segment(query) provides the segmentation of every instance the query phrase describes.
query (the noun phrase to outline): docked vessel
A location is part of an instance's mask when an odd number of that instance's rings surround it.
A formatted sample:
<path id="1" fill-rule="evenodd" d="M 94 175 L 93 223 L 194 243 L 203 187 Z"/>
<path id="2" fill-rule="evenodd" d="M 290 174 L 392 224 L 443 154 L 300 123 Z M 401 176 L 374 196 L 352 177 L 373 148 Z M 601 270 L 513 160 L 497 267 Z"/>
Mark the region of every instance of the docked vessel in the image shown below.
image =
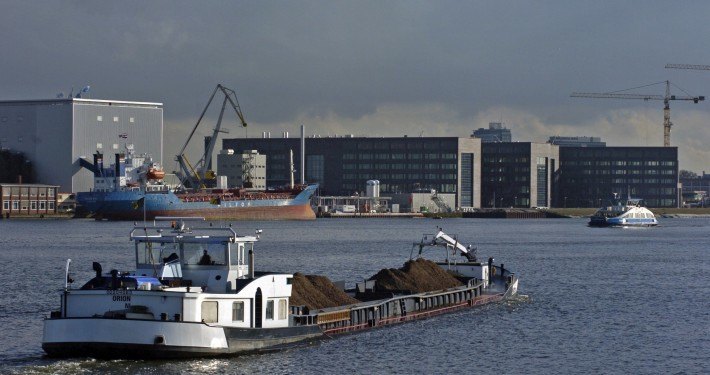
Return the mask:
<path id="1" fill-rule="evenodd" d="M 174 189 L 163 182 L 164 172 L 159 163 L 154 162 L 148 154 L 137 155 L 129 146 L 127 153 L 115 154 L 115 162 L 104 168 L 104 156 L 97 152 L 94 156 L 94 164 L 84 163 L 94 173 L 94 190 L 87 192 L 79 192 L 76 196 L 77 204 L 95 218 L 114 220 L 133 220 L 152 219 L 158 216 L 188 216 L 203 217 L 212 220 L 315 220 L 315 213 L 310 205 L 311 199 L 318 185 L 296 185 L 292 188 L 286 188 L 278 190 L 257 191 L 248 189 L 217 189 L 213 188 L 191 189 Z"/>
<path id="2" fill-rule="evenodd" d="M 76 290 L 67 281 L 61 296 L 60 308 L 44 320 L 43 349 L 51 357 L 138 358 L 171 358 L 217 356 L 276 349 L 341 333 L 355 331 L 423 318 L 463 308 L 477 306 L 501 300 L 517 293 L 518 279 L 514 274 L 500 266 L 472 262 L 467 258 L 469 277 L 459 276 L 460 285 L 438 290 L 416 293 L 405 291 L 380 293 L 384 287 L 378 286 L 379 281 L 371 280 L 357 284 L 355 295 L 360 299 L 344 305 L 318 309 L 291 305 L 290 300 L 300 287 L 294 274 L 263 272 L 255 272 L 254 244 L 259 240 L 259 230 L 255 236 L 240 236 L 231 228 L 187 228 L 182 220 L 174 219 L 172 228 L 148 227 L 135 228 L 129 236 L 135 243 L 136 272 L 103 271 L 100 263 L 94 263 L 95 277 Z M 66 266 L 65 280 L 69 280 L 69 259 Z M 425 262 L 419 258 L 413 264 Z"/>
<path id="3" fill-rule="evenodd" d="M 600 208 L 590 217 L 589 226 L 600 227 L 610 227 L 614 226 L 629 227 L 638 227 L 657 226 L 658 222 L 653 213 L 642 205 L 642 200 L 629 198 L 624 201 L 615 198 L 607 205 Z"/>

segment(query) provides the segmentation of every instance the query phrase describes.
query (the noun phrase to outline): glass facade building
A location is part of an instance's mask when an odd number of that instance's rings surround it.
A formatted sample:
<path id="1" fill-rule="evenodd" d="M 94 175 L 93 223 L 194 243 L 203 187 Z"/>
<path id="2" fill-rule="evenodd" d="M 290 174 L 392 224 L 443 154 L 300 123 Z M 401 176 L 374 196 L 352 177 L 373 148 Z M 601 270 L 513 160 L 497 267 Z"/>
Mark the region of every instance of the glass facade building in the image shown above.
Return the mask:
<path id="1" fill-rule="evenodd" d="M 678 147 L 607 147 L 597 148 L 575 147 L 562 147 L 560 151 L 561 164 L 560 169 L 559 197 L 562 199 L 561 203 L 569 207 L 599 207 L 616 193 L 622 198 L 630 194 L 632 198 L 641 198 L 648 207 L 677 207 L 679 203 L 678 180 Z"/>
<path id="2" fill-rule="evenodd" d="M 307 183 L 319 183 L 321 195 L 342 195 L 363 194 L 367 180 L 380 180 L 380 191 L 383 195 L 403 193 L 425 190 L 435 190 L 441 193 L 452 193 L 457 195 L 456 207 L 477 207 L 480 203 L 480 180 L 481 140 L 472 138 L 442 137 L 398 137 L 384 138 L 350 137 L 305 138 L 305 175 Z M 286 185 L 290 180 L 290 152 L 293 151 L 295 169 L 300 168 L 300 138 L 236 138 L 223 140 L 223 149 L 246 150 L 256 150 L 267 156 L 266 180 L 271 187 Z M 294 175 L 301 175 L 299 170 Z"/>
<path id="3" fill-rule="evenodd" d="M 556 145 L 525 142 L 510 142 L 508 143 L 483 143 L 482 148 L 483 153 L 482 174 L 482 207 L 494 208 L 499 207 L 551 207 L 555 196 L 555 182 L 559 164 L 559 149 Z"/>

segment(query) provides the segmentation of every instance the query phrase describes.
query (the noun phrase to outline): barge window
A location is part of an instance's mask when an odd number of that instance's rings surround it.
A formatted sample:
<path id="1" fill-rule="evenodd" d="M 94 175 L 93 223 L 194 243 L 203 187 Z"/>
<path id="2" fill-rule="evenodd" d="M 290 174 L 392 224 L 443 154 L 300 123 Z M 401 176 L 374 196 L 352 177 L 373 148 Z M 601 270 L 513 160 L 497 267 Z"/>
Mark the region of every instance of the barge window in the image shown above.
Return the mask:
<path id="1" fill-rule="evenodd" d="M 278 318 L 279 320 L 283 320 L 287 319 L 287 300 L 285 299 L 280 299 L 279 302 Z"/>
<path id="2" fill-rule="evenodd" d="M 137 250 L 137 264 L 161 264 L 160 255 L 160 246 L 155 243 L 151 242 L 139 242 L 136 244 Z"/>
<path id="3" fill-rule="evenodd" d="M 232 320 L 236 322 L 236 321 L 243 322 L 244 320 L 244 302 L 240 301 L 238 302 L 233 302 L 232 311 Z"/>
<path id="4" fill-rule="evenodd" d="M 201 318 L 202 322 L 207 323 L 216 323 L 218 320 L 218 301 L 203 301 L 201 305 Z"/>
<path id="5" fill-rule="evenodd" d="M 211 265 L 224 265 L 226 261 L 225 257 L 226 257 L 225 245 L 218 243 L 184 243 L 183 247 L 184 265 L 195 265 L 200 264 L 200 259 L 208 259 L 203 257 L 206 250 Z"/>
<path id="6" fill-rule="evenodd" d="M 268 300 L 266 306 L 266 314 L 265 319 L 269 320 L 273 320 L 274 318 L 274 301 L 272 300 Z"/>

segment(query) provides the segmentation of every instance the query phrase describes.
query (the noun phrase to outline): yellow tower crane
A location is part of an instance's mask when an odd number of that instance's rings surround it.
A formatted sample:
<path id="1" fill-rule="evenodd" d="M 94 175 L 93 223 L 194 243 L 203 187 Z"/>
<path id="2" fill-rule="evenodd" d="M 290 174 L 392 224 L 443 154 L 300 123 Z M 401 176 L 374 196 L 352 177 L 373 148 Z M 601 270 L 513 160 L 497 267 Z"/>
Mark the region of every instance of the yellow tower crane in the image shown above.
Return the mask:
<path id="1" fill-rule="evenodd" d="M 664 124 L 663 122 L 664 136 L 663 145 L 666 147 L 670 146 L 670 133 L 672 125 L 670 118 L 670 109 L 669 102 L 672 100 L 685 100 L 692 101 L 695 103 L 706 100 L 704 96 L 678 96 L 670 94 L 670 81 L 664 81 L 629 89 L 612 92 L 602 93 L 582 93 L 576 92 L 571 94 L 571 97 L 598 98 L 627 99 L 641 99 L 646 101 L 651 100 L 663 100 L 664 104 Z M 665 95 L 641 94 L 620 93 L 620 91 L 625 91 L 649 86 L 659 84 L 665 82 L 666 86 Z"/>

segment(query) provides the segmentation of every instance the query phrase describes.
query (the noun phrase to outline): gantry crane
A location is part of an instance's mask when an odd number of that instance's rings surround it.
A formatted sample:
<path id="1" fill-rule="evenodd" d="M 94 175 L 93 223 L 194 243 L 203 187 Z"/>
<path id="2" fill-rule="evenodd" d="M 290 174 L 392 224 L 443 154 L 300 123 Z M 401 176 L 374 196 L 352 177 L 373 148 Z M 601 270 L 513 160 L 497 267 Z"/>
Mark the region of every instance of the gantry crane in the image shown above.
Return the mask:
<path id="1" fill-rule="evenodd" d="M 619 91 L 606 93 L 580 93 L 576 92 L 571 94 L 571 97 L 602 98 L 625 99 L 659 100 L 663 100 L 664 104 L 664 121 L 663 125 L 664 133 L 664 147 L 670 147 L 670 133 L 672 125 L 670 118 L 670 109 L 669 102 L 672 100 L 685 100 L 692 101 L 695 103 L 705 100 L 705 96 L 678 96 L 670 94 L 670 81 L 665 81 L 666 87 L 665 95 L 652 95 L 619 93 Z M 658 82 L 653 84 L 642 86 L 640 87 L 644 87 L 664 82 Z M 623 92 L 627 90 L 619 90 Z"/>
<path id="2" fill-rule="evenodd" d="M 212 155 L 218 136 L 220 132 L 226 133 L 227 131 L 221 129 L 221 125 L 227 103 L 230 103 L 237 115 L 242 127 L 246 127 L 247 125 L 236 97 L 236 93 L 230 89 L 218 84 L 212 93 L 208 102 L 201 114 L 198 120 L 176 158 L 181 170 L 181 181 L 183 186 L 192 188 L 205 187 L 205 180 L 211 180 L 215 178 L 215 174 L 209 168 Z M 187 146 L 207 111 L 218 90 L 224 94 L 224 98 L 218 120 L 201 159 L 193 167 L 187 159 L 184 153 Z"/>

